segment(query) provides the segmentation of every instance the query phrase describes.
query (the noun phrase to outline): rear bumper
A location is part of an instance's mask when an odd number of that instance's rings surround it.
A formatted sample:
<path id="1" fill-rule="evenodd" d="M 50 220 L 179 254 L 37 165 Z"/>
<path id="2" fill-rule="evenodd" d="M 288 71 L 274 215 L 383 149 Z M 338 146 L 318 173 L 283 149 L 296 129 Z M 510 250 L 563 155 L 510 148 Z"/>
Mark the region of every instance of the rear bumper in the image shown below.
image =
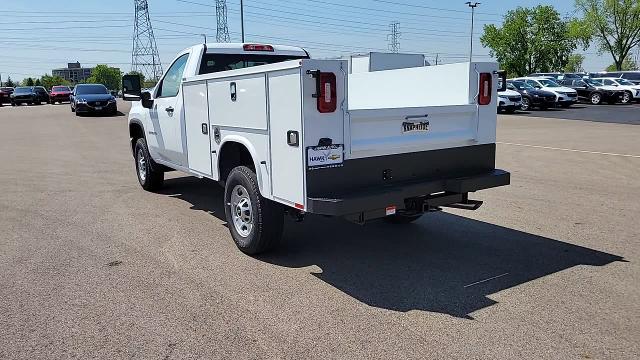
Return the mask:
<path id="1" fill-rule="evenodd" d="M 449 178 L 419 182 L 412 182 L 396 184 L 367 190 L 339 198 L 325 198 L 311 197 L 307 198 L 307 211 L 316 214 L 338 216 L 343 216 L 366 211 L 383 210 L 394 205 L 398 210 L 405 209 L 405 200 L 413 198 L 441 192 L 456 194 L 461 194 L 510 184 L 510 173 L 499 169 L 491 171 L 471 176 Z"/>

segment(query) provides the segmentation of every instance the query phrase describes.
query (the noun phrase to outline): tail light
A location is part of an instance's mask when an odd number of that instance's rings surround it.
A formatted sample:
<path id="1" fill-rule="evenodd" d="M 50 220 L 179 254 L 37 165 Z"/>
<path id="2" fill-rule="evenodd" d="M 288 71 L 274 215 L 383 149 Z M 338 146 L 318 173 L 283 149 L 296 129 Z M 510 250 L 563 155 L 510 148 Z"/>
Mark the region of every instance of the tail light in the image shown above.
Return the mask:
<path id="1" fill-rule="evenodd" d="M 334 73 L 326 72 L 321 72 L 318 70 L 314 71 L 308 71 L 307 73 L 312 75 L 316 80 L 316 92 L 313 96 L 317 101 L 317 110 L 321 113 L 328 113 L 335 112 L 337 107 L 337 99 L 336 76 Z"/>
<path id="2" fill-rule="evenodd" d="M 274 52 L 274 50 L 273 46 L 269 45 L 257 44 L 244 44 L 243 47 L 244 51 L 263 51 Z"/>
<path id="3" fill-rule="evenodd" d="M 481 73 L 479 79 L 479 88 L 478 105 L 488 105 L 491 103 L 492 93 L 492 73 Z"/>

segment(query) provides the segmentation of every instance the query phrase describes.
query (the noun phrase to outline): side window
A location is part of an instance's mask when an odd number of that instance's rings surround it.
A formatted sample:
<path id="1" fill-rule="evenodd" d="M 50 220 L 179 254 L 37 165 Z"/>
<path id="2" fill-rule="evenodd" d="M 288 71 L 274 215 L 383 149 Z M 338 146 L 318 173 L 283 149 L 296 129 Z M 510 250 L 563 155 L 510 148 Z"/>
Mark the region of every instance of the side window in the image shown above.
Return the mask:
<path id="1" fill-rule="evenodd" d="M 613 85 L 613 81 L 606 79 L 603 81 L 604 85 Z"/>
<path id="2" fill-rule="evenodd" d="M 187 62 L 189 54 L 185 54 L 176 60 L 167 71 L 165 76 L 160 86 L 159 93 L 158 97 L 174 97 L 178 94 L 183 75 Z"/>

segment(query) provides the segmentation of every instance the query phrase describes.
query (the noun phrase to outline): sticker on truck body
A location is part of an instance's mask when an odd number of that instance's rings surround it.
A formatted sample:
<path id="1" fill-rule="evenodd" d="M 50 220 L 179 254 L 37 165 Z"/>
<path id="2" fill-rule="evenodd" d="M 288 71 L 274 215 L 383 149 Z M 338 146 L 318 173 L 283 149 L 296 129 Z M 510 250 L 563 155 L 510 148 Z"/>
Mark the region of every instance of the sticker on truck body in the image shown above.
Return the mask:
<path id="1" fill-rule="evenodd" d="M 342 166 L 344 153 L 344 145 L 329 145 L 327 146 L 315 146 L 307 148 L 307 165 L 309 169 L 317 169 L 329 167 L 335 167 Z"/>

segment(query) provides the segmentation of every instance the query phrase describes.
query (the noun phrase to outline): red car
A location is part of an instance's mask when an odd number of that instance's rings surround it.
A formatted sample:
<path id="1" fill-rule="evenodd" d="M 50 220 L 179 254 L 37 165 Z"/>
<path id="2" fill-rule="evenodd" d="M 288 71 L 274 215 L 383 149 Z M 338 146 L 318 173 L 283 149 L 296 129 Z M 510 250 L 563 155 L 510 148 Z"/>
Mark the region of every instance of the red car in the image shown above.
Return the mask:
<path id="1" fill-rule="evenodd" d="M 0 106 L 5 103 L 11 103 L 10 95 L 13 93 L 14 89 L 10 87 L 0 87 Z"/>
<path id="2" fill-rule="evenodd" d="M 70 101 L 71 89 L 67 86 L 54 86 L 51 90 L 49 97 L 50 98 L 49 102 L 52 104 L 57 103 L 67 102 Z"/>

